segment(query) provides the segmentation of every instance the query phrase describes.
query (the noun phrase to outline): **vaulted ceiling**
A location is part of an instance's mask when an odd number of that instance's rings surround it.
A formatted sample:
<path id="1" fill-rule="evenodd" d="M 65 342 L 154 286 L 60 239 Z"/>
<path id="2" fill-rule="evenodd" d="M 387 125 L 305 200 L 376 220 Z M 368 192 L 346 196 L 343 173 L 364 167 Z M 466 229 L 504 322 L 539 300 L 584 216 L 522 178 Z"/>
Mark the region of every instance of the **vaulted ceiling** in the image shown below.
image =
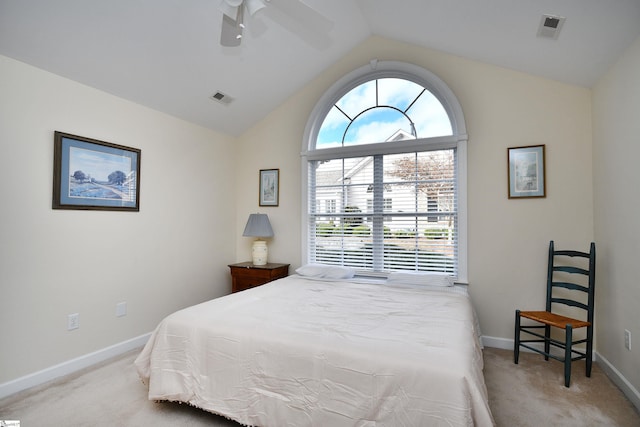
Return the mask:
<path id="1" fill-rule="evenodd" d="M 589 88 L 640 34 L 640 0 L 271 0 L 266 7 L 245 20 L 247 25 L 241 46 L 233 48 L 220 46 L 221 21 L 220 0 L 0 0 L 0 54 L 4 55 L 112 94 L 230 135 L 239 135 L 328 67 L 370 36 L 377 35 Z M 537 37 L 537 33 L 543 14 L 566 17 L 557 39 Z M 317 26 L 287 11 L 310 11 L 293 3 L 299 2 L 321 15 L 329 26 Z M 228 105 L 223 105 L 209 98 L 219 90 L 234 100 Z"/>

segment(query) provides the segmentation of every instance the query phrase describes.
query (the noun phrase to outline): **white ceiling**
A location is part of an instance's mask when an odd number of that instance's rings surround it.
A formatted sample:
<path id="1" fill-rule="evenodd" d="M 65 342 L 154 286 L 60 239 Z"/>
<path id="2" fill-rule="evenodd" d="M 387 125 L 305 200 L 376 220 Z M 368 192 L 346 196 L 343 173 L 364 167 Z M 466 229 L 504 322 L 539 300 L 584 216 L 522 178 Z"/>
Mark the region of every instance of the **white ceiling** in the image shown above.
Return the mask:
<path id="1" fill-rule="evenodd" d="M 251 19 L 240 48 L 223 48 L 218 44 L 222 17 L 218 8 L 219 0 L 0 0 L 0 54 L 13 58 L 104 91 L 230 135 L 239 135 L 357 45 L 374 34 L 573 84 L 590 87 L 640 34 L 640 0 L 301 0 L 333 22 L 331 30 L 323 37 L 277 13 L 275 3 L 260 11 Z M 561 15 L 567 19 L 557 40 L 538 38 L 536 34 L 543 14 Z M 209 97 L 219 90 L 235 99 L 228 107 L 215 102 Z"/>

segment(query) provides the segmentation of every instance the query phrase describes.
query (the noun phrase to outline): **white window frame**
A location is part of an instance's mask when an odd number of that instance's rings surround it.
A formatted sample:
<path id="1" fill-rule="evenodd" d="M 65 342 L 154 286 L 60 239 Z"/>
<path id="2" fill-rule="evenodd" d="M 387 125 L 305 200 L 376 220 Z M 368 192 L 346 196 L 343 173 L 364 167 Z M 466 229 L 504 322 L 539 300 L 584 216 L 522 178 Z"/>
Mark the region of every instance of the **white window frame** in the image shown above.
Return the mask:
<path id="1" fill-rule="evenodd" d="M 467 237 L 467 147 L 468 137 L 462 108 L 453 92 L 439 77 L 424 68 L 408 63 L 393 61 L 379 61 L 373 60 L 370 64 L 359 68 L 346 75 L 331 86 L 319 100 L 310 115 L 305 128 L 301 153 L 302 191 L 301 251 L 303 264 L 309 261 L 308 247 L 309 231 L 307 214 L 308 210 L 309 161 L 331 159 L 339 157 L 361 157 L 379 154 L 391 154 L 410 151 L 425 151 L 426 146 L 430 150 L 452 148 L 457 149 L 458 233 L 458 271 L 457 282 L 464 283 L 468 282 L 467 267 L 468 242 Z M 391 142 L 338 147 L 322 149 L 315 149 L 315 143 L 324 120 L 333 105 L 352 89 L 366 82 L 383 78 L 396 78 L 414 81 L 427 89 L 439 100 L 450 119 L 453 135 Z"/>

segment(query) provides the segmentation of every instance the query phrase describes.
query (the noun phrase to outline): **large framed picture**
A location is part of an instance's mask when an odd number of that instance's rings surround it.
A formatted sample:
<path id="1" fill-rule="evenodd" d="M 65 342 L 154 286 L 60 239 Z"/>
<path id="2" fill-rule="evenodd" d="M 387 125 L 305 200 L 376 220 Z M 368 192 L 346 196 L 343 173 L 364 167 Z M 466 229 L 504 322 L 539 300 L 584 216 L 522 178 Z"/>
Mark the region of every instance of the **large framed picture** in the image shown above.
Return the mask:
<path id="1" fill-rule="evenodd" d="M 545 162 L 545 145 L 536 145 L 534 146 L 528 146 L 508 148 L 508 198 L 527 198 L 546 197 Z"/>
<path id="2" fill-rule="evenodd" d="M 141 150 L 79 136 L 55 131 L 54 136 L 53 195 L 52 209 L 135 211 L 139 211 Z"/>
<path id="3" fill-rule="evenodd" d="M 279 202 L 279 169 L 262 169 L 259 174 L 259 206 L 278 206 Z"/>

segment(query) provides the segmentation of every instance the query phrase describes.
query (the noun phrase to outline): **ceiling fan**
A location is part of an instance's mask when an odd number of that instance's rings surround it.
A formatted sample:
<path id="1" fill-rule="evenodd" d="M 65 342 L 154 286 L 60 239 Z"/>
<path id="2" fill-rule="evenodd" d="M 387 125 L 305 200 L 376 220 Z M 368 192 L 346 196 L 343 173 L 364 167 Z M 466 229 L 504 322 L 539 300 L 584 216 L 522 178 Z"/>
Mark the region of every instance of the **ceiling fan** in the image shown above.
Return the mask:
<path id="1" fill-rule="evenodd" d="M 222 26 L 220 40 L 220 44 L 225 47 L 236 47 L 240 45 L 248 18 L 253 18 L 256 13 L 268 7 L 266 12 L 271 19 L 290 31 L 294 32 L 306 41 L 313 45 L 321 45 L 327 42 L 327 34 L 333 25 L 331 21 L 313 9 L 298 0 L 220 0 L 219 9 L 222 13 Z"/>

